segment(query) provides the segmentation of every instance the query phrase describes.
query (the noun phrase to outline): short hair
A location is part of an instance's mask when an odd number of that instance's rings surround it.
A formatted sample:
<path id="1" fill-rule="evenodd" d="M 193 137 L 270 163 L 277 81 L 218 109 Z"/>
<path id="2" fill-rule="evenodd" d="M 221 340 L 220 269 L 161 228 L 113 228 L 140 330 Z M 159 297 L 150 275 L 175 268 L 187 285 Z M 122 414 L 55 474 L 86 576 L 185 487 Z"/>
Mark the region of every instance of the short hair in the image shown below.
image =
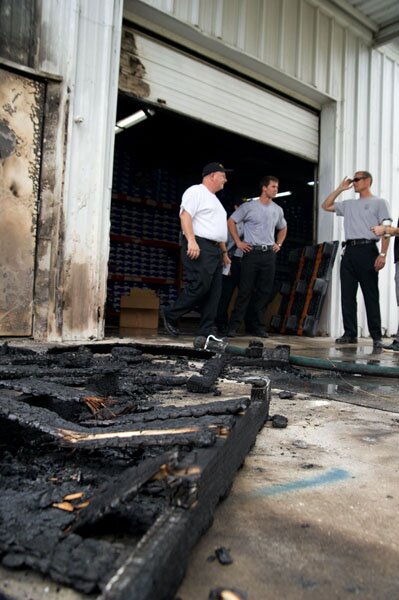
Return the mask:
<path id="1" fill-rule="evenodd" d="M 260 182 L 260 187 L 261 191 L 264 186 L 267 187 L 271 181 L 273 181 L 279 183 L 279 179 L 276 177 L 272 175 L 267 175 L 263 177 Z"/>
<path id="2" fill-rule="evenodd" d="M 370 172 L 362 170 L 361 171 L 357 171 L 355 172 L 361 174 L 362 177 L 370 178 L 371 184 L 373 183 L 373 178 Z"/>

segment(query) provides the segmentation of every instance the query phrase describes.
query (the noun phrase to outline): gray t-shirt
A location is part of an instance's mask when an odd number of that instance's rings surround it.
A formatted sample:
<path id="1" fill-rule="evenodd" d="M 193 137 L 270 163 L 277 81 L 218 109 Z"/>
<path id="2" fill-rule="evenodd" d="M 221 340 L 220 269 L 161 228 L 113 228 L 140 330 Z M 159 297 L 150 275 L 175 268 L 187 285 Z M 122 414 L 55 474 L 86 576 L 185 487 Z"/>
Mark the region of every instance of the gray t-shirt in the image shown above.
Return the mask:
<path id="1" fill-rule="evenodd" d="M 243 223 L 244 229 L 244 241 L 252 245 L 271 245 L 275 243 L 275 228 L 279 230 L 284 229 L 287 225 L 282 208 L 274 202 L 268 204 L 264 204 L 258 199 L 243 204 L 234 211 L 231 217 L 236 224 Z"/>
<path id="2" fill-rule="evenodd" d="M 390 211 L 387 203 L 384 199 L 373 196 L 368 198 L 362 198 L 345 200 L 334 203 L 335 213 L 339 216 L 344 216 L 344 225 L 345 239 L 368 239 L 378 241 L 380 238 L 371 232 L 371 227 L 381 224 L 384 219 L 391 219 Z"/>

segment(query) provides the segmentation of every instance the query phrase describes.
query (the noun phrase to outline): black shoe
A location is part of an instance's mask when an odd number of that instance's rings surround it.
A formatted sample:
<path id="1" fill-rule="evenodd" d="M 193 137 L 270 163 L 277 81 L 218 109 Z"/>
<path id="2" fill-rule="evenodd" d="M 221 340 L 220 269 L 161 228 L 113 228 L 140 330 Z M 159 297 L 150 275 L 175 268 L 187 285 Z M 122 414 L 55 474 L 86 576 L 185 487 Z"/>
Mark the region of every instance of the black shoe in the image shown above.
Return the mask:
<path id="1" fill-rule="evenodd" d="M 217 335 L 221 336 L 225 336 L 226 335 L 228 330 L 227 326 L 218 326 L 217 331 Z"/>
<path id="2" fill-rule="evenodd" d="M 383 347 L 383 343 L 381 339 L 373 339 L 373 348 L 378 349 L 382 349 Z"/>
<path id="3" fill-rule="evenodd" d="M 399 342 L 395 340 L 390 344 L 383 344 L 382 346 L 383 350 L 388 351 L 394 352 L 398 352 L 399 354 Z"/>
<path id="4" fill-rule="evenodd" d="M 165 313 L 162 309 L 161 314 L 163 321 L 164 326 L 167 332 L 168 333 L 173 337 L 178 337 L 180 333 L 180 332 L 176 324 L 169 320 L 165 314 Z"/>
<path id="5" fill-rule="evenodd" d="M 268 338 L 269 336 L 265 329 L 263 328 L 258 328 L 256 329 L 246 330 L 246 333 L 249 335 L 264 338 Z"/>
<path id="6" fill-rule="evenodd" d="M 357 344 L 358 341 L 356 337 L 352 337 L 345 335 L 344 335 L 334 341 L 336 342 L 334 343 L 341 344 Z"/>
<path id="7" fill-rule="evenodd" d="M 227 334 L 226 332 L 226 337 L 233 338 L 238 336 L 237 331 L 234 329 L 228 329 Z"/>

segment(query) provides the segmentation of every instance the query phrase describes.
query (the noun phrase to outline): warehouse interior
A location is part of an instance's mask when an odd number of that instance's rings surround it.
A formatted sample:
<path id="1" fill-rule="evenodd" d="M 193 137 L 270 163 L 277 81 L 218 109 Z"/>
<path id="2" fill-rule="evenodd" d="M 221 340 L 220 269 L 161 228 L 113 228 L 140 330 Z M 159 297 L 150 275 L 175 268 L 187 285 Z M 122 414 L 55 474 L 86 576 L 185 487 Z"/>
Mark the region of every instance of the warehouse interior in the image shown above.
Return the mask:
<path id="1" fill-rule="evenodd" d="M 276 292 L 288 277 L 290 252 L 315 242 L 315 224 L 316 220 L 315 201 L 317 176 L 317 164 L 265 144 L 171 111 L 164 107 L 140 101 L 123 92 L 118 95 L 117 122 L 143 109 L 147 117 L 129 128 L 119 130 L 115 137 L 115 145 L 111 213 L 110 251 L 109 256 L 105 329 L 106 335 L 113 335 L 119 330 L 120 297 L 128 294 L 132 288 L 150 288 L 159 296 L 161 307 L 174 301 L 183 283 L 179 255 L 179 206 L 182 194 L 187 187 L 201 181 L 201 170 L 206 163 L 217 160 L 233 170 L 223 191 L 217 194 L 229 215 L 238 199 L 258 196 L 260 178 L 270 173 L 280 179 L 280 192 L 292 192 L 275 200 L 283 208 L 288 224 L 288 235 L 279 257 L 275 283 Z"/>

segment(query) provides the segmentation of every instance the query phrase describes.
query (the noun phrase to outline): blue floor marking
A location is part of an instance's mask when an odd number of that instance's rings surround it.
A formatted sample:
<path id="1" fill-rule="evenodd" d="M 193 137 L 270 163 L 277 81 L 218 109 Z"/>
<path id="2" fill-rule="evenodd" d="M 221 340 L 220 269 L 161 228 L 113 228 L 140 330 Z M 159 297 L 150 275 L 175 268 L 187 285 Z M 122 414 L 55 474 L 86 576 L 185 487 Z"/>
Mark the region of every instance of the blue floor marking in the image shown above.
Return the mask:
<path id="1" fill-rule="evenodd" d="M 332 469 L 326 473 L 308 479 L 304 479 L 293 482 L 268 486 L 261 488 L 254 493 L 257 495 L 270 496 L 299 490 L 333 483 L 344 480 L 352 476 L 348 471 L 341 469 Z"/>

